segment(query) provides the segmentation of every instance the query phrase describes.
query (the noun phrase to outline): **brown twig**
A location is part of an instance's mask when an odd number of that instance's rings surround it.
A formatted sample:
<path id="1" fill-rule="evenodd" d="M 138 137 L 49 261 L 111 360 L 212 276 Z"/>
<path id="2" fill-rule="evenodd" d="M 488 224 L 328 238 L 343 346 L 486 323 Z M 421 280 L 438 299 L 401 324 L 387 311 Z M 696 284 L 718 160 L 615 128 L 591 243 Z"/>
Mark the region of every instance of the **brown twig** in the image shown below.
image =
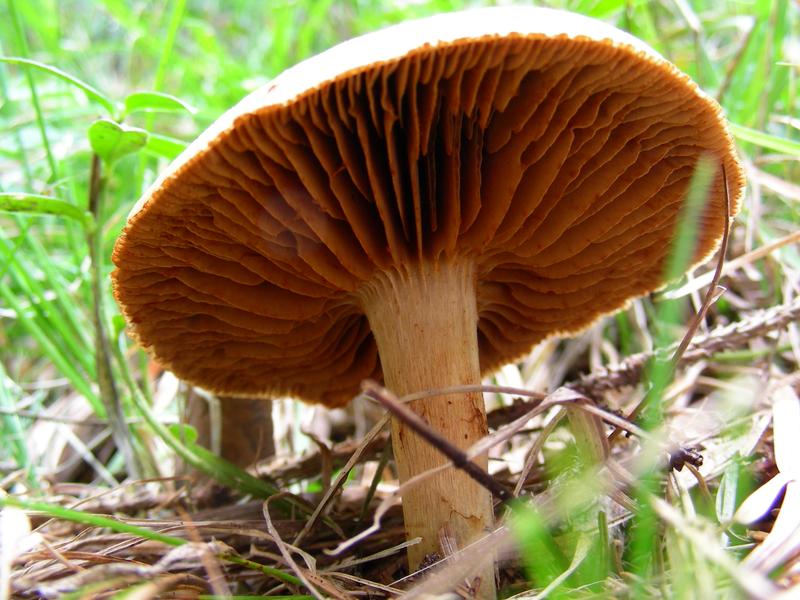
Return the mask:
<path id="1" fill-rule="evenodd" d="M 503 501 L 513 498 L 512 494 L 502 486 L 487 473 L 470 460 L 465 453 L 443 437 L 429 426 L 423 419 L 400 402 L 392 393 L 371 380 L 367 380 L 362 383 L 362 389 L 367 396 L 377 401 L 382 405 L 396 418 L 401 420 L 419 435 L 448 458 L 455 467 L 463 471 L 473 479 Z"/>
<path id="2" fill-rule="evenodd" d="M 513 388 L 506 388 L 513 391 L 504 392 L 537 398 L 528 404 L 526 413 L 519 416 L 506 426 L 472 445 L 467 453 L 467 457 L 476 456 L 483 454 L 496 445 L 504 442 L 520 431 L 529 420 L 553 406 L 576 401 L 582 398 L 579 394 L 561 389 L 549 395 L 543 400 L 539 400 L 539 393 Z M 408 490 L 421 483 L 428 477 L 454 465 L 449 461 L 412 477 L 400 485 L 396 490 L 385 497 L 373 512 L 372 524 L 366 529 L 341 543 L 331 550 L 325 550 L 326 555 L 337 556 L 382 529 L 382 520 L 392 505 Z M 589 408 L 597 410 L 594 406 L 586 405 Z M 404 397 L 404 402 L 409 397 Z M 483 386 L 489 388 L 494 386 Z"/>
<path id="3" fill-rule="evenodd" d="M 681 367 L 712 357 L 717 353 L 744 345 L 754 338 L 779 330 L 800 319 L 800 296 L 790 303 L 755 312 L 749 317 L 728 325 L 718 327 L 706 334 L 697 337 L 690 344 L 678 362 Z M 596 399 L 603 392 L 638 384 L 645 367 L 656 353 L 650 352 L 630 356 L 617 365 L 606 367 L 566 385 Z"/>

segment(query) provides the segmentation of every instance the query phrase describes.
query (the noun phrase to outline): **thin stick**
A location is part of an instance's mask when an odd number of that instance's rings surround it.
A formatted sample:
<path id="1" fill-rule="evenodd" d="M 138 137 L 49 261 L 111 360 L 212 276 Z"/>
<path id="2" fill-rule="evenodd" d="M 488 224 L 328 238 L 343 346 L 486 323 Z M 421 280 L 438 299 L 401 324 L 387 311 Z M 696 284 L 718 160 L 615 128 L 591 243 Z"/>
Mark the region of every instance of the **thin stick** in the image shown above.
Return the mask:
<path id="1" fill-rule="evenodd" d="M 539 435 L 527 453 L 525 462 L 522 470 L 518 476 L 516 485 L 513 493 L 515 497 L 519 496 L 539 453 L 544 445 L 546 440 L 565 415 L 564 410 L 561 410 L 544 426 Z"/>
<path id="2" fill-rule="evenodd" d="M 514 496 L 486 472 L 468 458 L 465 452 L 459 449 L 433 429 L 419 416 L 408 408 L 389 391 L 369 379 L 362 383 L 362 389 L 366 395 L 377 401 L 383 406 L 396 418 L 401 420 L 416 433 L 448 458 L 455 467 L 463 471 L 479 484 L 504 501 L 510 499 Z"/>
<path id="3" fill-rule="evenodd" d="M 725 165 L 722 162 L 722 168 L 725 203 L 725 214 L 723 234 L 719 251 L 719 256 L 714 274 L 704 298 L 703 303 L 692 320 L 682 340 L 671 359 L 671 367 L 674 371 L 694 336 L 712 303 L 719 298 L 718 284 L 723 272 L 729 239 L 730 223 L 730 198 Z"/>
<path id="4" fill-rule="evenodd" d="M 546 393 L 538 392 L 507 386 L 485 385 L 482 384 L 478 385 L 460 385 L 421 391 L 403 396 L 401 400 L 404 404 L 410 402 L 425 398 L 460 393 L 480 392 L 501 394 L 518 395 L 543 400 L 549 396 Z"/>

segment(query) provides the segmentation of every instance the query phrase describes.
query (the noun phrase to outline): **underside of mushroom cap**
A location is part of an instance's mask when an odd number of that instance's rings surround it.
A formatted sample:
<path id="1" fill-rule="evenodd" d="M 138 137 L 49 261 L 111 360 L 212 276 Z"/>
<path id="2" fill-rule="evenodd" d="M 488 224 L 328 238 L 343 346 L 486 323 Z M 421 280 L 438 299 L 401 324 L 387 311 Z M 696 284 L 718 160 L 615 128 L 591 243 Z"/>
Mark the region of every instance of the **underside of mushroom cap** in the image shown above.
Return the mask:
<path id="1" fill-rule="evenodd" d="M 348 42 L 292 68 L 228 112 L 179 157 L 136 206 L 114 252 L 114 289 L 135 337 L 179 376 L 215 392 L 245 396 L 289 395 L 334 406 L 350 400 L 364 377 L 382 378 L 376 348 L 358 293 L 380 271 L 402 270 L 421 261 L 440 263 L 466 259 L 476 264 L 481 369 L 488 371 L 518 356 L 548 336 L 580 330 L 598 318 L 663 285 L 664 263 L 694 168 L 703 155 L 725 164 L 733 211 L 737 210 L 744 180 L 718 106 L 677 69 L 630 36 L 591 19 L 548 9 L 499 8 L 444 15 L 395 27 Z M 694 262 L 705 260 L 717 246 L 726 220 L 722 168 L 714 175 L 700 219 Z"/>

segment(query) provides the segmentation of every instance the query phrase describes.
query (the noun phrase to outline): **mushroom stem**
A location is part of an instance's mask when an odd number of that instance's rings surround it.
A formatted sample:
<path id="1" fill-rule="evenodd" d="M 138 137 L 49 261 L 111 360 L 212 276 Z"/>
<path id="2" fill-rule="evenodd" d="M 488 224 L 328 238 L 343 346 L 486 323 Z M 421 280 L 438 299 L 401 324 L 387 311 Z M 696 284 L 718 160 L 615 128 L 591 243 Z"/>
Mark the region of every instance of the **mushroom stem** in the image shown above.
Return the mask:
<path id="1" fill-rule="evenodd" d="M 192 394 L 187 404 L 184 420 L 198 432 L 198 444 L 213 451 L 228 461 L 240 467 L 245 467 L 274 455 L 275 450 L 272 415 L 272 403 L 269 399 L 243 398 L 216 396 L 220 406 L 218 418 L 219 423 L 214 424 L 209 400 L 198 394 Z M 218 435 L 214 435 L 215 425 L 219 427 Z"/>
<path id="2" fill-rule="evenodd" d="M 423 262 L 398 270 L 380 272 L 361 289 L 359 294 L 377 344 L 386 385 L 400 396 L 416 392 L 455 385 L 480 383 L 480 373 L 477 336 L 476 271 L 472 261 Z M 439 536 L 446 533 L 460 549 L 485 534 L 494 525 L 491 494 L 460 470 L 450 468 L 427 478 L 403 494 L 404 521 L 408 539 L 422 537 L 421 543 L 409 547 L 408 556 L 411 569 L 416 569 L 427 555 L 443 555 Z M 437 396 L 412 402 L 409 406 L 444 437 L 461 449 L 466 449 L 485 436 L 488 430 L 482 393 L 468 393 Z M 392 429 L 393 449 L 401 483 L 447 462 L 445 456 L 395 418 Z M 474 571 L 480 580 L 479 598 L 495 597 L 494 561 L 487 561 L 486 567 Z M 484 455 L 474 459 L 485 470 L 488 458 Z"/>

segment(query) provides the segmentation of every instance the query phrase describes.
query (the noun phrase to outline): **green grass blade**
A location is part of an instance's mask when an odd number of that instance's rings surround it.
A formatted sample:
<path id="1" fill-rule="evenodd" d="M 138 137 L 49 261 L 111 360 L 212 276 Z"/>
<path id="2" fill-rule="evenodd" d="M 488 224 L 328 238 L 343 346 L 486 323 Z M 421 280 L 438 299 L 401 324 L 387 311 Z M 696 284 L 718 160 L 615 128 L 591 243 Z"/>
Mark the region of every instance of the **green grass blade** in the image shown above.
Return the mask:
<path id="1" fill-rule="evenodd" d="M 172 54 L 179 27 L 184 16 L 186 5 L 186 0 L 174 0 L 172 4 L 172 8 L 166 34 L 164 40 L 153 84 L 153 91 L 160 91 L 163 86 L 168 67 L 172 64 Z M 152 125 L 152 121 L 148 124 Z"/>
<path id="2" fill-rule="evenodd" d="M 17 414 L 14 414 L 15 406 L 16 389 L 12 392 L 13 383 L 6 373 L 4 366 L 0 361 L 0 408 L 4 409 L 0 419 L 0 439 L 2 443 L 0 447 L 7 449 L 6 454 L 11 456 L 15 462 L 17 467 L 25 470 L 27 483 L 34 489 L 38 489 L 40 485 L 36 477 L 35 469 L 29 453 L 26 439 L 25 430 Z"/>
<path id="3" fill-rule="evenodd" d="M 82 91 L 88 99 L 101 105 L 107 110 L 109 114 L 113 114 L 115 110 L 115 105 L 113 101 L 91 85 L 67 73 L 56 67 L 35 60 L 18 57 L 0 57 L 0 62 L 8 64 L 23 65 L 30 67 L 66 82 Z"/>
<path id="4" fill-rule="evenodd" d="M 26 500 L 6 495 L 0 495 L 0 507 L 10 506 L 28 511 L 41 513 L 49 517 L 78 523 L 93 527 L 106 528 L 119 533 L 123 533 L 144 539 L 163 543 L 169 546 L 177 547 L 190 543 L 185 539 L 167 535 L 142 527 L 130 524 L 105 516 L 75 510 L 44 502 Z M 223 560 L 253 568 L 287 583 L 294 585 L 302 585 L 301 581 L 295 577 L 277 569 L 239 557 L 235 555 L 226 554 L 219 557 Z"/>
<path id="5" fill-rule="evenodd" d="M 535 507 L 519 502 L 510 505 L 509 527 L 517 542 L 528 577 L 536 583 L 537 587 L 545 587 L 558 577 L 567 567 L 569 562 L 563 554 L 546 521 Z"/>
<path id="6" fill-rule="evenodd" d="M 6 285 L 0 284 L 0 295 L 16 314 L 17 320 L 24 329 L 36 340 L 43 352 L 62 374 L 69 379 L 72 386 L 89 401 L 98 416 L 105 417 L 105 412 L 97 396 L 86 377 L 75 368 L 73 364 L 51 340 L 47 334 L 19 301 Z"/>
<path id="7" fill-rule="evenodd" d="M 84 304 L 77 290 L 75 294 L 69 289 L 70 283 L 62 274 L 62 270 L 55 265 L 52 256 L 35 235 L 24 235 L 24 245 L 30 252 L 30 262 L 41 269 L 43 276 L 41 284 L 42 288 L 55 293 L 58 310 L 58 315 L 63 315 L 76 339 L 80 341 L 80 356 L 85 356 L 86 360 L 82 364 L 91 366 L 87 371 L 94 377 L 91 336 L 85 326 L 85 319 Z M 75 274 L 76 279 L 82 278 L 81 272 L 76 269 Z M 79 251 L 83 256 L 83 247 Z"/>
<path id="8" fill-rule="evenodd" d="M 766 149 L 790 155 L 796 157 L 800 157 L 800 142 L 780 137 L 734 123 L 730 123 L 730 128 L 735 137 L 740 140 L 745 142 L 749 142 Z"/>
<path id="9" fill-rule="evenodd" d="M 278 494 L 280 490 L 217 456 L 202 447 L 192 443 L 191 436 L 187 436 L 188 444 L 182 440 L 158 420 L 149 407 L 143 393 L 134 380 L 126 361 L 124 352 L 119 344 L 112 344 L 115 357 L 122 370 L 122 375 L 132 395 L 134 405 L 150 427 L 172 450 L 192 467 L 231 488 L 256 497 L 265 498 Z M 282 499 L 276 502 L 283 510 L 290 510 L 293 504 Z M 297 504 L 296 508 L 300 507 L 307 512 L 307 508 Z"/>
<path id="10" fill-rule="evenodd" d="M 53 215 L 76 220 L 88 231 L 92 230 L 94 226 L 94 219 L 90 213 L 69 202 L 48 196 L 26 193 L 0 193 L 0 211 L 32 214 L 37 215 Z"/>
<path id="11" fill-rule="evenodd" d="M 717 166 L 709 157 L 698 162 L 688 190 L 685 202 L 678 219 L 676 232 L 665 268 L 665 281 L 673 281 L 685 273 L 692 262 L 695 250 L 699 217 L 706 204 L 705 200 Z M 649 498 L 659 493 L 663 474 L 655 469 L 640 477 L 634 495 L 639 508 L 634 515 L 627 558 L 631 565 L 630 571 L 638 577 L 634 581 L 645 582 L 652 576 L 651 570 L 656 562 L 660 549 L 652 541 L 659 538 L 659 522 Z M 674 374 L 672 362 L 667 358 L 662 357 L 651 361 L 646 370 L 649 389 L 642 403 L 643 409 L 639 417 L 643 427 L 648 430 L 654 430 L 662 424 L 664 418 L 662 400 L 664 393 Z M 656 349 L 664 349 L 674 342 L 674 330 L 681 321 L 681 305 L 677 300 L 663 301 L 658 307 L 654 321 L 657 326 L 654 337 Z M 638 587 L 637 592 L 642 595 L 645 591 Z"/>
<path id="12" fill-rule="evenodd" d="M 27 64 L 24 70 L 25 76 L 31 96 L 31 102 L 33 106 L 36 117 L 36 121 L 42 144 L 50 171 L 50 177 L 54 180 L 59 179 L 58 165 L 53 152 L 49 138 L 44 116 L 35 83 Z M 7 4 L 13 25 L 17 43 L 22 53 L 27 56 L 29 52 L 25 32 L 17 10 L 15 0 L 7 0 Z M 27 60 L 27 58 L 23 57 L 19 60 Z"/>
<path id="13" fill-rule="evenodd" d="M 186 544 L 187 540 L 159 533 L 146 528 L 133 525 L 105 516 L 75 510 L 44 502 L 24 500 L 10 496 L 0 496 L 0 507 L 11 506 L 24 510 L 41 513 L 49 517 L 83 524 L 89 526 L 110 529 L 115 532 L 128 534 L 145 539 L 163 543 L 170 546 L 180 546 Z"/>
<path id="14" fill-rule="evenodd" d="M 39 270 L 29 260 L 26 252 L 15 252 L 12 244 L 0 236 L 0 251 L 3 255 L 8 272 L 14 283 L 13 287 L 15 295 L 25 297 L 31 310 L 32 317 L 54 346 L 60 350 L 71 364 L 80 365 L 87 374 L 94 378 L 93 354 L 91 346 L 86 344 L 86 338 L 82 335 L 83 329 L 76 324 L 76 315 L 70 314 L 75 304 L 64 298 L 64 289 L 55 293 L 55 302 L 49 296 L 48 291 L 61 287 L 53 279 L 52 266 L 45 262 L 40 264 L 45 265 L 50 275 L 44 283 L 54 283 L 46 290 L 42 282 L 34 275 Z M 65 313 L 70 315 L 66 321 L 63 317 Z M 30 242 L 32 238 L 25 237 Z"/>

